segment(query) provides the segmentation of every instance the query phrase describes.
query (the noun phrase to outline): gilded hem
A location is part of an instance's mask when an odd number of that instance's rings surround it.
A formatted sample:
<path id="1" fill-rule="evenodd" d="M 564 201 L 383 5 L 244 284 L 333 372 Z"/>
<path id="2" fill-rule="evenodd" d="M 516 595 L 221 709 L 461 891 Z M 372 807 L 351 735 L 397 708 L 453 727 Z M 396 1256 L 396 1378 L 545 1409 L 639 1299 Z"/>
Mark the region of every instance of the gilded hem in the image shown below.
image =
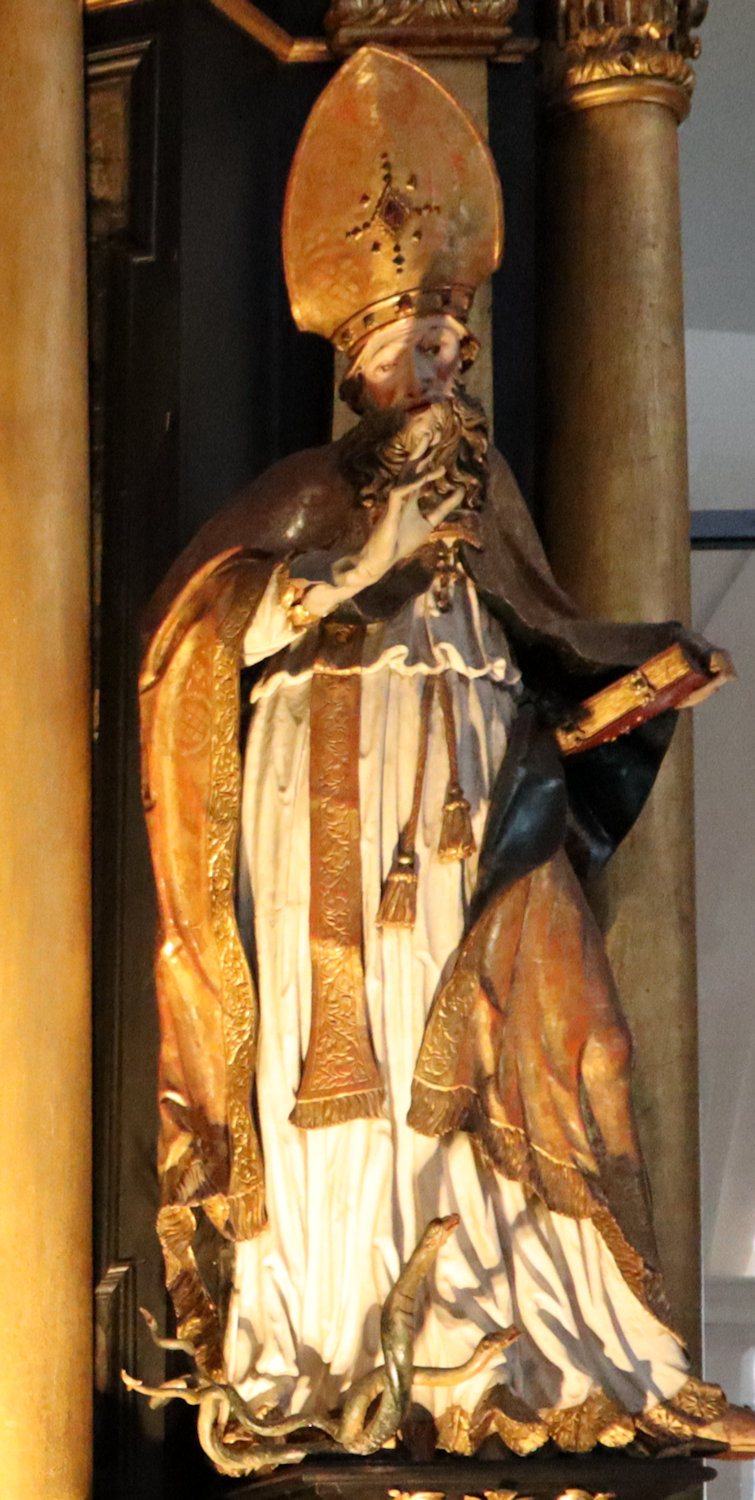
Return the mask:
<path id="1" fill-rule="evenodd" d="M 721 1417 L 727 1409 L 726 1397 L 720 1388 L 690 1377 L 673 1398 L 642 1413 L 631 1413 L 608 1397 L 601 1389 L 595 1390 L 577 1407 L 532 1410 L 504 1385 L 495 1386 L 472 1411 L 455 1404 L 437 1422 L 437 1445 L 446 1451 L 471 1457 L 486 1439 L 495 1435 L 517 1456 L 524 1457 L 538 1450 L 550 1439 L 561 1452 L 585 1454 L 599 1447 L 617 1449 L 637 1444 L 646 1452 L 664 1454 L 694 1442 L 703 1426 Z M 705 1446 L 715 1449 L 718 1445 L 711 1443 Z"/>
<path id="2" fill-rule="evenodd" d="M 408 1125 L 421 1134 L 428 1136 L 444 1135 L 463 1127 L 475 1110 L 476 1092 L 471 1086 L 461 1085 L 445 1088 L 430 1084 L 423 1080 L 415 1078 L 412 1084 L 411 1103 L 407 1118 Z"/>
<path id="3" fill-rule="evenodd" d="M 305 1129 L 321 1128 L 359 1118 L 380 1118 L 384 1112 L 385 1088 L 381 1087 L 328 1097 L 298 1099 L 289 1117 L 292 1124 Z"/>
<path id="4" fill-rule="evenodd" d="M 259 1232 L 265 1223 L 262 1156 L 249 1109 L 254 1070 L 258 1024 L 257 999 L 235 919 L 234 883 L 241 787 L 241 768 L 236 736 L 239 708 L 238 665 L 234 654 L 220 643 L 215 649 L 213 666 L 214 700 L 212 735 L 211 788 L 207 811 L 207 849 L 211 924 L 220 966 L 224 1048 L 226 1061 L 226 1115 L 232 1146 L 228 1199 L 235 1203 L 235 1212 L 229 1212 L 227 1233 L 234 1237 L 237 1221 L 242 1239 Z"/>
<path id="5" fill-rule="evenodd" d="M 203 1282 L 191 1246 L 197 1222 L 191 1208 L 169 1205 L 159 1211 L 156 1225 L 165 1264 L 165 1283 L 170 1294 L 176 1316 L 178 1337 L 191 1345 L 196 1366 L 212 1379 L 224 1380 L 222 1337 L 218 1311 Z"/>

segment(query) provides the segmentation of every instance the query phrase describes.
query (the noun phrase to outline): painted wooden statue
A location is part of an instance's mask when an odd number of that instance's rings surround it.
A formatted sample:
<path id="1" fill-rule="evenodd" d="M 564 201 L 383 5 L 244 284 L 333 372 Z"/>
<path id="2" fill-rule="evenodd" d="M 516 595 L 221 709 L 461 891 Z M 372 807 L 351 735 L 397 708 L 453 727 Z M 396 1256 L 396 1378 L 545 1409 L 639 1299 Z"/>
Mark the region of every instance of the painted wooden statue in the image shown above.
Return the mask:
<path id="1" fill-rule="evenodd" d="M 220 1469 L 235 1474 L 334 1448 L 361 1453 L 424 1427 L 440 1448 L 469 1454 L 493 1434 L 520 1455 L 553 1440 L 564 1450 L 705 1438 L 736 1443 L 753 1419 L 693 1377 L 668 1317 L 629 1092 L 630 1037 L 580 879 L 603 864 L 639 813 L 671 735 L 675 713 L 654 711 L 714 681 L 717 658 L 676 624 L 628 625 L 585 620 L 555 583 L 507 464 L 489 445 L 483 412 L 462 384 L 477 347 L 466 325 L 476 286 L 496 268 L 503 247 L 500 187 L 486 146 L 455 100 L 411 59 L 368 47 L 343 66 L 314 108 L 291 170 L 283 233 L 293 316 L 350 357 L 342 393 L 362 418 L 343 440 L 278 462 L 204 529 L 173 570 L 157 599 L 142 677 L 144 791 L 162 919 L 156 975 L 162 1027 L 159 1231 L 181 1336 L 199 1371 L 172 1391 L 200 1404 L 200 1437 Z M 201 1279 L 191 1246 L 198 1210 L 236 1247 L 223 1318 Z M 585 700 L 627 674 L 642 706 L 621 738 L 585 739 Z M 686 686 L 673 692 L 635 669 L 657 657 L 680 661 Z"/>

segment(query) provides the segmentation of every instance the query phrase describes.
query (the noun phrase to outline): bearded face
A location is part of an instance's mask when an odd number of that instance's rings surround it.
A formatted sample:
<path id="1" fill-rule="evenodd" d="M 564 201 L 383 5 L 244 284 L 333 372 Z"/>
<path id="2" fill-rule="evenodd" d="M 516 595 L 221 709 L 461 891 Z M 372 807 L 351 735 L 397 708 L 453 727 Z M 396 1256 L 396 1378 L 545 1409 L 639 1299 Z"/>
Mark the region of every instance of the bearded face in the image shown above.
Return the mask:
<path id="1" fill-rule="evenodd" d="M 486 492 L 488 435 L 485 416 L 481 406 L 458 383 L 450 397 L 412 411 L 397 409 L 368 411 L 359 424 L 341 442 L 341 459 L 344 470 L 358 492 L 360 503 L 379 515 L 392 487 L 436 470 L 443 469 L 443 476 L 434 482 L 432 492 L 424 503 L 431 510 L 440 499 L 456 490 L 463 492 L 458 509 L 480 510 Z"/>
<path id="2" fill-rule="evenodd" d="M 357 488 L 361 502 L 378 514 L 390 488 L 438 470 L 444 471 L 424 503 L 430 509 L 454 490 L 461 491 L 461 509 L 478 509 L 484 498 L 488 441 L 483 410 L 466 393 L 458 378 L 473 356 L 476 345 L 465 328 L 447 313 L 418 318 L 406 317 L 375 332 L 362 348 L 342 386 L 341 394 L 364 416 L 360 426 L 343 442 L 343 459 Z"/>

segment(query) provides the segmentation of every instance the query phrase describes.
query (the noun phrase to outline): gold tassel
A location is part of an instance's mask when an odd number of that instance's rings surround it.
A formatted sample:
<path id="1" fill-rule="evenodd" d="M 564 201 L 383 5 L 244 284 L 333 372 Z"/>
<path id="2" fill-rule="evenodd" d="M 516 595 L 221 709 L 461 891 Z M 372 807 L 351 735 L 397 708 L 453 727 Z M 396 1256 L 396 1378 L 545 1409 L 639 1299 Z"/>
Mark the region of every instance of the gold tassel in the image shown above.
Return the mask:
<path id="1" fill-rule="evenodd" d="M 472 829 L 469 803 L 464 796 L 459 777 L 455 722 L 449 674 L 442 673 L 439 682 L 440 698 L 449 764 L 449 780 L 444 803 L 438 853 L 440 860 L 449 862 L 466 859 L 475 852 L 476 845 Z"/>
<path id="2" fill-rule="evenodd" d="M 429 675 L 425 681 L 421 700 L 418 751 L 413 797 L 409 819 L 399 835 L 397 852 L 383 888 L 381 901 L 376 921 L 378 926 L 398 926 L 413 928 L 416 922 L 418 877 L 415 844 L 427 757 L 430 720 L 436 683 L 434 676 Z"/>
<path id="3" fill-rule="evenodd" d="M 470 806 L 459 783 L 453 781 L 449 783 L 443 808 L 441 829 L 437 855 L 443 861 L 454 861 L 466 859 L 475 852 L 476 846 L 471 823 Z"/>
<path id="4" fill-rule="evenodd" d="M 384 884 L 381 901 L 377 917 L 377 926 L 399 926 L 412 928 L 416 920 L 418 879 L 416 869 L 416 859 L 414 853 L 406 853 L 398 852 Z"/>

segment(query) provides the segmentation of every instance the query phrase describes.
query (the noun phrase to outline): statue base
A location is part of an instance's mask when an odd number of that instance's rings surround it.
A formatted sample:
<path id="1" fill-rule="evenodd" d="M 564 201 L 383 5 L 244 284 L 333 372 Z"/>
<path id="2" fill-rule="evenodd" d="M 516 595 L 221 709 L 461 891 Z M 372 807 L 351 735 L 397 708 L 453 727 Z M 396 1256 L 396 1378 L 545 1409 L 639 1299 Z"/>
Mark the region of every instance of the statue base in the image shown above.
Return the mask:
<path id="1" fill-rule="evenodd" d="M 230 1500 L 290 1500 L 389 1500 L 562 1500 L 661 1500 L 680 1495 L 715 1478 L 716 1471 L 694 1458 L 633 1458 L 628 1456 L 562 1455 L 548 1459 L 506 1457 L 498 1461 L 439 1457 L 428 1462 L 395 1461 L 382 1454 L 369 1458 L 309 1460 L 296 1468 L 282 1467 L 272 1474 L 234 1484 L 221 1480 L 212 1495 Z"/>

